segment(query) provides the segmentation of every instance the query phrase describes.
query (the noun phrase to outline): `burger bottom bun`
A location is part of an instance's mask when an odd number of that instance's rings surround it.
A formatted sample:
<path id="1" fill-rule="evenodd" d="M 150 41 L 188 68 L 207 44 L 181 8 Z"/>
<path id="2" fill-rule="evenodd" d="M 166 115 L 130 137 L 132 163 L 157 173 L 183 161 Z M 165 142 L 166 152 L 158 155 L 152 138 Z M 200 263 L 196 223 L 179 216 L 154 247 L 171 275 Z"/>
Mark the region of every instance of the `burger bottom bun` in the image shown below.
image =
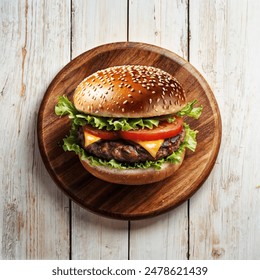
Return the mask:
<path id="1" fill-rule="evenodd" d="M 185 151 L 184 151 L 181 158 L 180 162 L 176 164 L 170 163 L 164 163 L 159 171 L 153 168 L 143 169 L 127 169 L 125 170 L 100 166 L 94 166 L 90 164 L 88 160 L 80 160 L 84 168 L 90 173 L 96 177 L 105 181 L 118 184 L 129 185 L 139 185 L 148 184 L 160 181 L 172 175 L 178 169 L 179 169 L 183 161 L 185 155 Z"/>

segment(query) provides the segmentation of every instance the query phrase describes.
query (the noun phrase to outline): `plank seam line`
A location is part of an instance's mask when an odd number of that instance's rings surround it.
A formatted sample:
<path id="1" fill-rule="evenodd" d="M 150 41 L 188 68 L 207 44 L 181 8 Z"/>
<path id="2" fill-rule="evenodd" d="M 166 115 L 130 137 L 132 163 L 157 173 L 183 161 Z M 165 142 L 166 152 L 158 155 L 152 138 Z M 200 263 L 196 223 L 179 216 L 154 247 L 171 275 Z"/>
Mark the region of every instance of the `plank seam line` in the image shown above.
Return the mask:
<path id="1" fill-rule="evenodd" d="M 129 40 L 129 0 L 127 0 L 127 35 L 126 33 L 127 37 L 127 43 Z"/>

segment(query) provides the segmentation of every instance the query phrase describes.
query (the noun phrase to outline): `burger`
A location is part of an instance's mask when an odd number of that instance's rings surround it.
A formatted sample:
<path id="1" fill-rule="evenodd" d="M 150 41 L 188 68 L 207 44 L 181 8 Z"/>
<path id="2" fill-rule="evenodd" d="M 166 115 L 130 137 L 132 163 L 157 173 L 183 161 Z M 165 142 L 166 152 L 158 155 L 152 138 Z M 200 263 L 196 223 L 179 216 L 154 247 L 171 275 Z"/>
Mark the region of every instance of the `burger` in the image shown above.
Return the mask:
<path id="1" fill-rule="evenodd" d="M 111 67 L 97 71 L 86 78 L 77 86 L 71 100 L 65 96 L 60 96 L 55 109 L 56 115 L 61 116 L 67 115 L 71 120 L 71 129 L 68 136 L 63 139 L 63 151 L 72 151 L 76 153 L 85 169 L 97 178 L 113 183 L 131 185 L 149 184 L 160 181 L 174 174 L 180 167 L 183 161 L 186 148 L 195 151 L 197 131 L 192 130 L 184 121 L 183 116 L 192 117 L 198 119 L 202 110 L 202 106 L 194 107 L 196 100 L 188 102 L 184 89 L 174 76 L 164 71 L 151 66 L 135 65 L 124 65 Z"/>

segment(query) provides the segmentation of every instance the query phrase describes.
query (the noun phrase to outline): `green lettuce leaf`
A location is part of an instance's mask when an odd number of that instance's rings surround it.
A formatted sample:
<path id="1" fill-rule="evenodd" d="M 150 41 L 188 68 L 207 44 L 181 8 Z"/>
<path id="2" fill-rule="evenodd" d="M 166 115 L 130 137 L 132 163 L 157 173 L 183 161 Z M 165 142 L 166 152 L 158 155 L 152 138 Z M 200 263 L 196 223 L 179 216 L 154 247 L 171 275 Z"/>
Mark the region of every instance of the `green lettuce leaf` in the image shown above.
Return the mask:
<path id="1" fill-rule="evenodd" d="M 184 124 L 184 128 L 186 133 L 183 144 L 185 147 L 194 152 L 196 149 L 197 144 L 196 137 L 196 136 L 198 132 L 199 131 L 190 129 L 189 125 L 185 123 Z"/>
<path id="2" fill-rule="evenodd" d="M 189 150 L 195 151 L 197 143 L 196 138 L 197 131 L 191 130 L 188 124 L 184 124 L 185 134 L 184 142 L 180 145 L 179 149 L 167 157 L 156 161 L 152 161 L 148 160 L 144 162 L 141 162 L 132 164 L 122 163 L 115 160 L 114 159 L 110 160 L 106 160 L 98 158 L 93 156 L 87 155 L 86 151 L 81 147 L 78 138 L 77 133 L 77 126 L 75 125 L 72 126 L 69 136 L 63 139 L 64 142 L 63 147 L 64 151 L 73 151 L 80 156 L 82 160 L 88 159 L 91 165 L 96 166 L 103 166 L 111 168 L 124 169 L 133 169 L 140 168 L 145 169 L 150 168 L 154 168 L 160 170 L 163 163 L 168 162 L 175 164 L 180 162 L 182 154 L 186 148 L 191 149 Z"/>
<path id="3" fill-rule="evenodd" d="M 64 96 L 60 96 L 58 102 L 58 103 L 55 107 L 55 114 L 59 116 L 69 115 L 70 118 L 74 118 L 75 116 L 78 112 L 74 106 L 69 100 L 68 98 Z"/>
<path id="4" fill-rule="evenodd" d="M 78 126 L 83 126 L 87 124 L 99 129 L 114 130 L 122 130 L 126 131 L 131 130 L 149 128 L 147 129 L 152 129 L 158 126 L 160 121 L 164 121 L 166 120 L 170 123 L 174 121 L 175 117 L 172 115 L 155 117 L 151 118 L 116 118 L 102 117 L 85 114 L 78 111 L 69 99 L 65 96 L 60 96 L 58 102 L 58 103 L 55 107 L 55 111 L 56 115 L 61 116 L 68 115 L 74 124 Z M 196 104 L 197 100 L 188 103 L 182 110 L 177 113 L 178 116 L 188 116 L 193 118 L 198 119 L 202 111 L 202 106 L 194 108 L 194 104 Z"/>
<path id="5" fill-rule="evenodd" d="M 66 96 L 60 96 L 58 102 L 58 103 L 55 107 L 55 111 L 56 115 L 61 116 L 68 115 L 74 124 L 79 126 L 83 126 L 87 124 L 99 129 L 114 130 L 131 130 L 143 128 L 147 128 L 151 129 L 159 125 L 159 119 L 155 118 L 109 118 L 90 115 L 79 112 L 69 100 Z"/>
<path id="6" fill-rule="evenodd" d="M 65 138 L 63 140 L 63 146 L 62 146 L 64 151 L 72 151 L 79 155 L 82 160 L 88 159 L 87 158 L 87 154 L 85 150 L 80 146 L 78 138 L 78 130 L 76 125 L 72 124 L 71 131 L 70 129 L 70 134 Z"/>
<path id="7" fill-rule="evenodd" d="M 195 100 L 193 101 L 188 103 L 182 110 L 177 113 L 178 116 L 186 116 L 191 117 L 197 119 L 199 118 L 202 112 L 203 107 L 202 106 L 196 107 L 194 109 L 194 106 L 197 102 L 197 100 Z"/>

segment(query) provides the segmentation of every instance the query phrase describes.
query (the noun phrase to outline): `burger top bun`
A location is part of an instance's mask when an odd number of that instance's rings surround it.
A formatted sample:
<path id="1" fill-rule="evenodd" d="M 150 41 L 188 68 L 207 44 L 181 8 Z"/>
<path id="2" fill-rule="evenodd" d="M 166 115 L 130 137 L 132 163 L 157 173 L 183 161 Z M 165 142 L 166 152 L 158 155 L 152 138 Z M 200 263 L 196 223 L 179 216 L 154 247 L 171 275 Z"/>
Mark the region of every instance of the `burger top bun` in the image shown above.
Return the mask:
<path id="1" fill-rule="evenodd" d="M 130 118 L 151 117 L 176 113 L 182 109 L 187 104 L 185 92 L 176 79 L 168 73 L 160 69 L 150 66 L 128 65 L 122 66 L 115 66 L 98 71 L 84 79 L 78 86 L 75 91 L 73 98 L 74 104 L 77 110 L 88 114 L 107 117 L 125 117 Z"/>

